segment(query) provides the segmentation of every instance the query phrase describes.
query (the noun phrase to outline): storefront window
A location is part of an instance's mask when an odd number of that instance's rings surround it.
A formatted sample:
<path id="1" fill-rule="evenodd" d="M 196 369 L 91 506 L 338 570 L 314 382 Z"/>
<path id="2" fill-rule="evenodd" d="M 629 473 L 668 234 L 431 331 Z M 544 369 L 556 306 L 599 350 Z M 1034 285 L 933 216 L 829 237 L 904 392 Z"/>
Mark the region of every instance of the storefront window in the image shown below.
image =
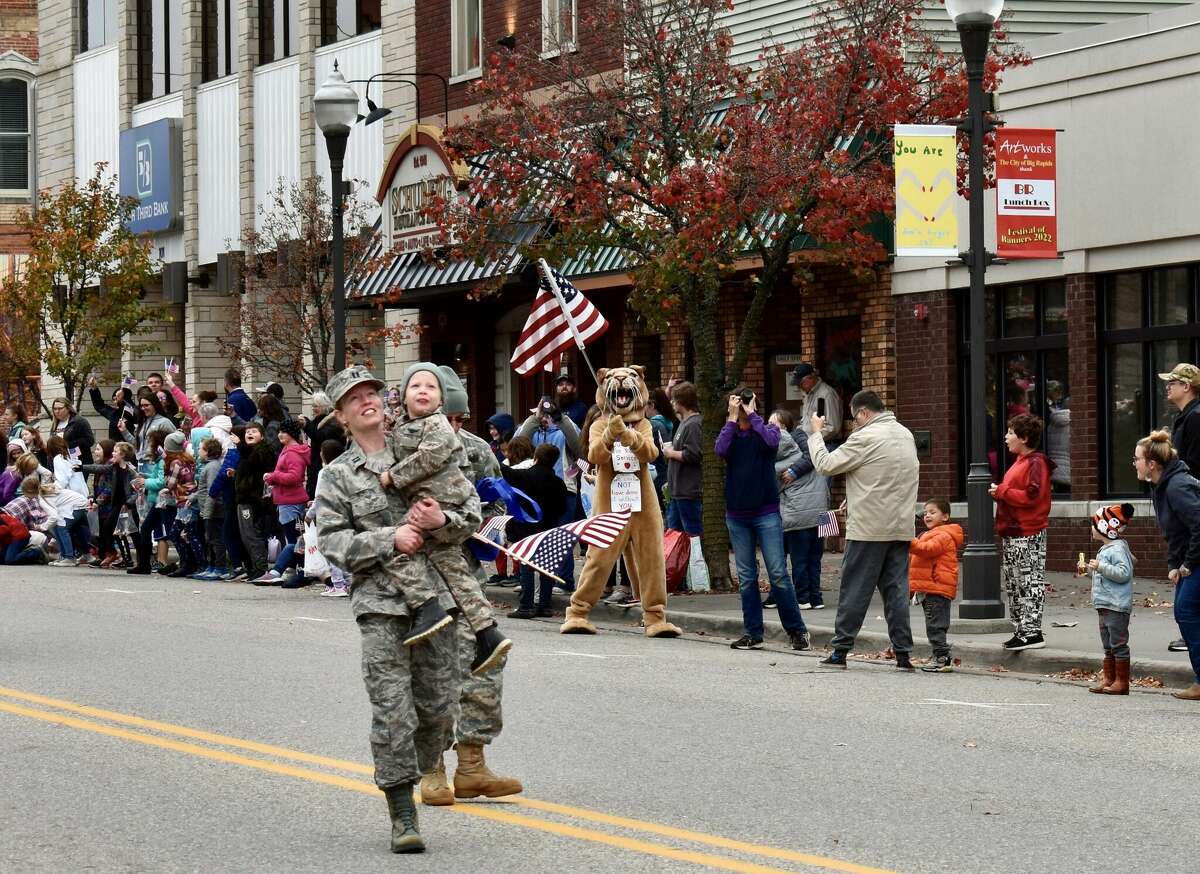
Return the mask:
<path id="1" fill-rule="evenodd" d="M 1011 462 L 1004 443 L 1007 421 L 1017 414 L 1032 413 L 1045 420 L 1043 449 L 1056 466 L 1051 480 L 1055 492 L 1068 492 L 1071 484 L 1071 391 L 1067 349 L 1067 311 L 1065 285 L 1060 281 L 998 287 L 987 292 L 987 324 L 986 403 L 988 460 L 993 478 L 998 482 Z M 962 441 L 960 473 L 965 494 L 965 474 L 969 459 L 970 416 L 975 399 L 969 390 L 969 300 L 962 296 L 962 384 L 961 427 Z M 1001 336 L 995 336 L 995 325 L 1001 325 Z"/>
<path id="2" fill-rule="evenodd" d="M 1146 486 L 1138 482 L 1130 464 L 1136 442 L 1155 428 L 1170 429 L 1178 411 L 1166 402 L 1164 384 L 1156 375 L 1170 371 L 1180 362 L 1196 363 L 1200 358 L 1200 325 L 1196 324 L 1198 312 L 1197 265 L 1114 274 L 1103 278 L 1101 285 L 1105 321 L 1102 328 L 1104 386 L 1103 422 L 1106 492 L 1113 496 L 1145 494 Z"/>

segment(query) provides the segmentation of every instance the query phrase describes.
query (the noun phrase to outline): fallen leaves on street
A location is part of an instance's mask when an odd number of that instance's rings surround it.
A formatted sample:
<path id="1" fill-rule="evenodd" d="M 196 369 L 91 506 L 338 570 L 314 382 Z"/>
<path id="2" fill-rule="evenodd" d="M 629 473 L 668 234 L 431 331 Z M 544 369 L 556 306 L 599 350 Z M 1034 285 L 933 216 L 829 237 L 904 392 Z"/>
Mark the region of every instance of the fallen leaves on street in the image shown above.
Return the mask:
<path id="1" fill-rule="evenodd" d="M 1164 688 L 1164 682 L 1159 678 L 1152 676 L 1146 676 L 1130 680 L 1130 685 L 1145 688 Z"/>
<path id="2" fill-rule="evenodd" d="M 994 665 L 989 668 L 989 672 L 996 673 L 1005 673 L 1010 670 L 1000 665 Z"/>

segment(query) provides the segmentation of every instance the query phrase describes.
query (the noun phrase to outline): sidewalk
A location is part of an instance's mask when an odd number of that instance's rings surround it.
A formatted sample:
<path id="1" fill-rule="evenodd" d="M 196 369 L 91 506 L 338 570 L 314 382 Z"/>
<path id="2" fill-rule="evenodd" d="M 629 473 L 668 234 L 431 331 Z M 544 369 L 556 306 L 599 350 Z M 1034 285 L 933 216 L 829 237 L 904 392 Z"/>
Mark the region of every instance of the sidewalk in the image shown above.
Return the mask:
<path id="1" fill-rule="evenodd" d="M 961 659 L 964 667 L 982 669 L 1002 668 L 1014 672 L 1048 675 L 1076 669 L 1098 671 L 1102 660 L 1096 612 L 1090 605 L 1090 578 L 1077 578 L 1067 573 L 1048 573 L 1043 629 L 1048 648 L 1009 653 L 1001 647 L 1012 634 L 1011 626 L 998 633 L 956 633 L 954 625 L 949 636 L 955 658 Z M 1134 610 L 1130 625 L 1130 643 L 1133 659 L 1132 673 L 1135 677 L 1154 676 L 1170 687 L 1185 686 L 1195 682 L 1187 653 L 1168 653 L 1167 644 L 1180 636 L 1172 615 L 1173 588 L 1164 580 L 1137 578 L 1134 585 Z M 668 604 L 668 619 L 687 632 L 737 639 L 743 632 L 739 595 L 735 593 L 671 595 Z M 815 648 L 828 647 L 832 638 L 840 578 L 841 554 L 825 555 L 822 587 L 827 608 L 802 612 Z M 877 592 L 854 648 L 857 654 L 870 656 L 890 647 L 880 599 Z M 914 657 L 927 657 L 930 651 L 924 633 L 924 615 L 920 606 L 910 606 L 910 618 L 915 644 Z M 639 608 L 618 609 L 601 603 L 592 611 L 595 619 L 627 623 L 641 617 Z M 773 609 L 764 609 L 765 639 L 786 645 L 788 640 Z M 488 586 L 489 598 L 499 604 L 515 604 L 517 590 Z M 556 612 L 564 609 L 570 597 L 556 589 L 554 599 Z M 1075 624 L 1071 627 L 1055 627 L 1054 623 Z M 579 561 L 576 570 L 576 579 L 583 563 Z"/>

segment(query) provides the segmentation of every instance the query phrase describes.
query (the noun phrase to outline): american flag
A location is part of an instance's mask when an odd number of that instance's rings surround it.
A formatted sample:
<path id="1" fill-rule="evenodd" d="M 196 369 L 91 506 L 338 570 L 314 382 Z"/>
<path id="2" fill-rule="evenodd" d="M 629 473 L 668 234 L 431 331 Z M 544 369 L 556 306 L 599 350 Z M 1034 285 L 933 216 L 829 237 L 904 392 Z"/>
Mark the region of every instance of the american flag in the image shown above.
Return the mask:
<path id="1" fill-rule="evenodd" d="M 575 345 L 585 344 L 604 334 L 609 324 L 587 298 L 564 277 L 542 260 L 538 260 L 539 286 L 531 312 L 519 337 L 511 362 L 516 372 L 523 376 L 541 367 L 550 372 L 560 368 L 561 353 Z M 552 281 L 558 289 L 564 303 L 561 308 L 551 286 Z"/>
<path id="2" fill-rule="evenodd" d="M 503 536 L 507 523 L 514 518 L 510 515 L 500 515 L 485 519 L 479 528 L 477 534 L 489 540 L 493 539 L 492 535 L 498 532 Z"/>
<path id="3" fill-rule="evenodd" d="M 839 526 L 837 521 L 836 514 L 830 511 L 825 511 L 820 514 L 818 522 L 818 536 L 823 538 L 838 536 L 840 532 Z"/>
<path id="4" fill-rule="evenodd" d="M 598 548 L 605 548 L 613 544 L 628 524 L 632 514 L 628 509 L 617 512 L 602 514 L 567 525 L 556 527 L 524 538 L 511 545 L 509 553 L 531 565 L 558 573 L 569 557 L 576 543 L 582 541 Z"/>

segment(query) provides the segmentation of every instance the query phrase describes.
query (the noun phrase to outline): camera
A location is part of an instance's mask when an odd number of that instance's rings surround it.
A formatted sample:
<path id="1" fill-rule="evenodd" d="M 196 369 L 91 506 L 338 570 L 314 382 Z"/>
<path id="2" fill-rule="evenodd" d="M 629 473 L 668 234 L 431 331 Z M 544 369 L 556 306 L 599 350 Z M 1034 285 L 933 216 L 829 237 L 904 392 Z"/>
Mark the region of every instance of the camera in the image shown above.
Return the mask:
<path id="1" fill-rule="evenodd" d="M 754 400 L 755 396 L 753 392 L 748 388 L 744 388 L 739 394 L 739 397 L 743 405 L 749 405 Z"/>

